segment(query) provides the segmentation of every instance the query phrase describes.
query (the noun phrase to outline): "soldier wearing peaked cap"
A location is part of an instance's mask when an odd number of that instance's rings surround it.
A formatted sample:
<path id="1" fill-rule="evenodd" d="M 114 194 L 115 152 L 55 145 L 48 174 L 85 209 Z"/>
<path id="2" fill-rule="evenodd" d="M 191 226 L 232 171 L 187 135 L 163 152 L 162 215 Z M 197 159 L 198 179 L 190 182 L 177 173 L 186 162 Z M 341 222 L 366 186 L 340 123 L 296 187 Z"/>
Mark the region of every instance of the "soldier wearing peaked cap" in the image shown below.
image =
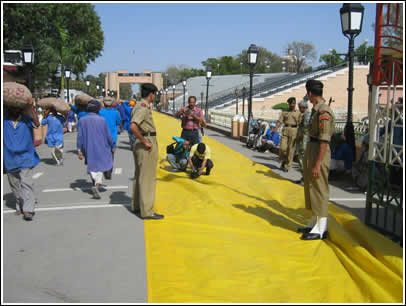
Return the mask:
<path id="1" fill-rule="evenodd" d="M 308 240 L 325 239 L 327 235 L 328 202 L 329 196 L 328 176 L 331 157 L 329 142 L 334 131 L 335 123 L 335 117 L 333 112 L 322 97 L 323 93 L 323 85 L 320 81 L 314 80 L 309 80 L 306 84 L 306 89 L 308 97 L 313 106 L 310 119 L 309 128 L 309 141 L 307 144 L 304 159 L 304 181 L 305 203 L 306 208 L 312 210 L 312 217 L 309 223 L 304 227 L 297 230 L 303 234 L 301 240 Z"/>
<path id="2" fill-rule="evenodd" d="M 141 86 L 141 101 L 134 106 L 131 116 L 130 130 L 137 137 L 133 146 L 132 146 L 135 164 L 135 174 L 133 192 L 132 206 L 134 213 L 139 214 L 142 219 L 153 219 L 155 220 L 164 218 L 164 216 L 156 213 L 153 209 L 155 200 L 156 182 L 156 171 L 158 159 L 158 148 L 156 132 L 156 128 L 154 123 L 150 104 L 154 102 L 156 97 L 157 87 L 151 83 L 146 83 Z"/>
<path id="3" fill-rule="evenodd" d="M 296 104 L 296 100 L 294 97 L 290 97 L 287 101 L 289 105 L 289 111 L 283 111 L 280 117 L 277 122 L 277 129 L 279 129 L 279 125 L 283 124 L 282 134 L 280 144 L 280 152 L 281 170 L 287 173 L 291 166 L 293 159 L 295 151 L 295 144 L 297 133 L 297 129 L 299 121 L 300 114 L 295 108 Z"/>

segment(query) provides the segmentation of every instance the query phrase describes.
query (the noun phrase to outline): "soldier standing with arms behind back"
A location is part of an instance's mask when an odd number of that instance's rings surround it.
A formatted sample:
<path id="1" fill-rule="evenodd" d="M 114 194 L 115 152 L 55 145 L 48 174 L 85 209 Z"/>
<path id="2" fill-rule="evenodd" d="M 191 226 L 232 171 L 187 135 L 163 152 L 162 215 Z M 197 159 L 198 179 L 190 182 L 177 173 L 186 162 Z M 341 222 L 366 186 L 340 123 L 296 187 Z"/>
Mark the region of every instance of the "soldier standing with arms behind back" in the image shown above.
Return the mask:
<path id="1" fill-rule="evenodd" d="M 327 238 L 328 201 L 329 197 L 328 175 L 331 157 L 329 142 L 334 131 L 335 123 L 334 113 L 326 103 L 322 96 L 323 92 L 323 84 L 317 80 L 310 80 L 306 82 L 306 90 L 310 101 L 313 105 L 309 127 L 309 141 L 306 148 L 304 160 L 304 179 L 305 207 L 312 210 L 312 217 L 309 223 L 304 227 L 298 229 L 298 232 L 303 233 L 301 240 L 310 240 L 323 239 Z"/>
<path id="2" fill-rule="evenodd" d="M 280 152 L 281 170 L 287 173 L 291 166 L 293 159 L 295 151 L 295 142 L 297 134 L 297 128 L 299 121 L 300 114 L 295 108 L 296 104 L 296 100 L 294 97 L 290 97 L 287 101 L 289 105 L 289 111 L 283 111 L 277 123 L 277 129 L 279 129 L 280 125 L 285 124 L 282 130 L 282 134 L 280 144 Z"/>
<path id="3" fill-rule="evenodd" d="M 303 167 L 304 155 L 306 147 L 308 140 L 308 131 L 311 113 L 308 109 L 308 98 L 306 95 L 299 104 L 299 110 L 301 114 L 298 127 L 298 131 L 296 141 L 296 147 L 298 150 L 298 159 L 299 169 L 302 175 L 301 179 L 294 183 L 300 184 L 304 182 L 303 175 Z"/>
<path id="4" fill-rule="evenodd" d="M 157 87 L 151 83 L 146 83 L 141 86 L 141 101 L 134 106 L 131 116 L 130 130 L 136 137 L 133 147 L 132 146 L 135 164 L 135 176 L 133 190 L 132 209 L 137 215 L 139 212 L 142 219 L 152 219 L 157 220 L 165 217 L 154 212 L 153 208 L 155 200 L 156 182 L 156 176 L 158 157 L 158 147 L 156 133 L 156 129 L 153 120 L 150 104 L 154 102 L 156 97 Z"/>

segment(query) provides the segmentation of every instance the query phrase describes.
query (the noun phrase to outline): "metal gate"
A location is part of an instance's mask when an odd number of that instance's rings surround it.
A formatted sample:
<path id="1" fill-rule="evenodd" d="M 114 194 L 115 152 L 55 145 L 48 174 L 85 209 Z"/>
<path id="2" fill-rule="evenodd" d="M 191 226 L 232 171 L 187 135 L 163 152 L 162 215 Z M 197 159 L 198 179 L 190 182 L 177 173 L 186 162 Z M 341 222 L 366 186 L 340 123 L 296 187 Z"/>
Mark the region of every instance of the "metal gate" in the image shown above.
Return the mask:
<path id="1" fill-rule="evenodd" d="M 375 30 L 375 49 L 373 67 L 370 81 L 369 120 L 368 185 L 366 207 L 366 224 L 388 236 L 393 240 L 402 244 L 403 237 L 403 100 L 403 8 L 401 4 L 377 4 Z"/>

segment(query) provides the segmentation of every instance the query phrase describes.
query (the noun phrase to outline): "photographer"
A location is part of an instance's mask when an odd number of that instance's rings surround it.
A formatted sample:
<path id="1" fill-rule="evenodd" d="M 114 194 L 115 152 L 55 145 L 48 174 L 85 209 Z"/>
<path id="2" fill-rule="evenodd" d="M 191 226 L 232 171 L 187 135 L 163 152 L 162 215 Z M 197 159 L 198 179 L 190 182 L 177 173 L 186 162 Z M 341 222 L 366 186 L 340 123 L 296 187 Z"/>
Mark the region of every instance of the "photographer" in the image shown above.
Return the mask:
<path id="1" fill-rule="evenodd" d="M 180 118 L 182 121 L 182 129 L 181 138 L 189 141 L 192 146 L 195 144 L 199 143 L 199 134 L 200 124 L 203 119 L 203 114 L 201 109 L 196 106 L 196 97 L 191 95 L 188 99 L 188 106 L 181 108 L 175 115 L 176 118 Z"/>

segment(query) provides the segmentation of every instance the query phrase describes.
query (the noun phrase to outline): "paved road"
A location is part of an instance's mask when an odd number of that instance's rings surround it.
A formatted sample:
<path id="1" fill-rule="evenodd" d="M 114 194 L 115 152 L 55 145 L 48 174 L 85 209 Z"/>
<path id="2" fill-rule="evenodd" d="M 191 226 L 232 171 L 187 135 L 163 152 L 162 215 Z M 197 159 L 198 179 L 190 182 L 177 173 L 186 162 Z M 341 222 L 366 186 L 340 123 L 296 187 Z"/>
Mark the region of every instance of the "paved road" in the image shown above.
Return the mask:
<path id="1" fill-rule="evenodd" d="M 34 182 L 38 204 L 33 222 L 27 222 L 14 214 L 14 198 L 11 193 L 6 176 L 3 174 L 3 265 L 4 289 L 3 301 L 8 303 L 17 302 L 71 303 L 78 302 L 117 302 L 122 303 L 147 302 L 144 231 L 143 221 L 128 211 L 134 166 L 133 157 L 129 147 L 127 134 L 119 135 L 112 181 L 103 182 L 107 185 L 101 200 L 93 199 L 90 192 L 91 184 L 83 162 L 78 159 L 75 150 L 77 133 L 65 134 L 65 166 L 57 167 L 46 144 L 36 148 L 42 162 L 34 170 Z"/>

